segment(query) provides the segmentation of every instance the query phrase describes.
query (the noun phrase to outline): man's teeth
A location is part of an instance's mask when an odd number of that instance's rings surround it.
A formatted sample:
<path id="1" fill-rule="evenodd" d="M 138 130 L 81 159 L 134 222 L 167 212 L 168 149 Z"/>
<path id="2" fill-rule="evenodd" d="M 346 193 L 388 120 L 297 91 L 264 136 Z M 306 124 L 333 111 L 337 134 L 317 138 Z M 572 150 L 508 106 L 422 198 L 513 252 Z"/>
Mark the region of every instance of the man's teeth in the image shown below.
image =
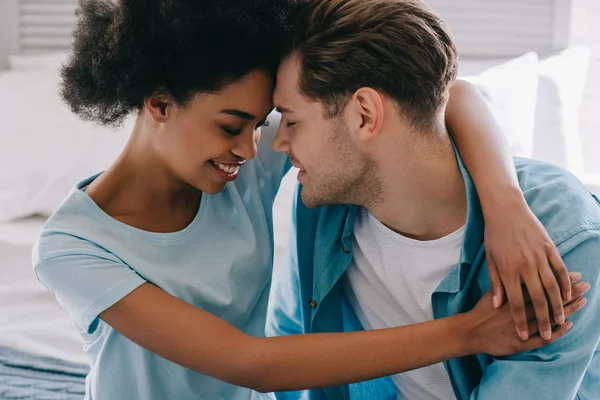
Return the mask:
<path id="1" fill-rule="evenodd" d="M 235 166 L 223 164 L 215 161 L 213 161 L 214 165 L 216 166 L 224 172 L 231 175 L 235 173 L 239 170 L 240 166 L 238 165 Z"/>

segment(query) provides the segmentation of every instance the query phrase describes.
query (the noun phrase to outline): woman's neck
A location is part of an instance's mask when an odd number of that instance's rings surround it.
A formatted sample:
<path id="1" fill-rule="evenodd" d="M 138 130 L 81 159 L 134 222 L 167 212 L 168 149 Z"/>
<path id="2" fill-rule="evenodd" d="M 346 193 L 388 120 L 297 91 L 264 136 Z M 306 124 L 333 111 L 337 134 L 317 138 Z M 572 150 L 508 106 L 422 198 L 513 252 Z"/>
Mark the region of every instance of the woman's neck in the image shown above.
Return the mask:
<path id="1" fill-rule="evenodd" d="M 86 192 L 105 213 L 122 222 L 140 229 L 156 232 L 174 232 L 183 229 L 194 219 L 199 207 L 201 192 L 178 178 L 159 157 L 152 145 L 152 134 L 144 124 L 142 116 L 137 121 L 127 145 L 115 163 L 89 186 Z"/>

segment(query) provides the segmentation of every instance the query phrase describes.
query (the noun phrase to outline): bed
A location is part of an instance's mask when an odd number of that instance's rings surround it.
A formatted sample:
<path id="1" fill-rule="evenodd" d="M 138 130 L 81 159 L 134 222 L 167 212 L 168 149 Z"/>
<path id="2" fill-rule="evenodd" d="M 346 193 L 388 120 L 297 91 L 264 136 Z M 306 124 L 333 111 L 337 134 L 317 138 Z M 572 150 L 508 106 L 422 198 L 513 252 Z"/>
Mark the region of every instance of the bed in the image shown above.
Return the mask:
<path id="1" fill-rule="evenodd" d="M 0 60 L 0 80 L 0 117 L 9 123 L 0 130 L 0 300 L 0 399 L 82 399 L 88 366 L 82 342 L 63 309 L 33 275 L 30 258 L 33 244 L 46 219 L 58 206 L 72 185 L 80 179 L 103 169 L 115 159 L 126 140 L 131 121 L 112 132 L 78 121 L 62 104 L 57 94 L 58 70 L 64 58 L 74 21 L 75 0 L 1 0 L 0 5 Z M 589 49 L 568 46 L 570 0 L 501 1 L 497 0 L 429 0 L 430 4 L 446 17 L 454 29 L 461 53 L 460 76 L 475 83 L 481 89 L 504 130 L 512 153 L 557 163 L 585 180 L 591 190 L 600 195 L 600 180 L 584 173 L 582 157 L 582 144 L 577 123 L 577 113 L 584 87 L 589 55 Z M 295 171 L 291 171 L 282 184 L 274 209 L 275 231 L 275 266 L 279 262 L 286 243 L 290 220 L 290 205 L 295 183 Z M 31 117 L 30 109 L 36 109 L 36 118 Z"/>
<path id="2" fill-rule="evenodd" d="M 13 222 L 0 224 L 0 314 L 0 399 L 82 399 L 84 391 L 84 381 L 88 368 L 81 341 L 63 309 L 56 303 L 54 296 L 38 283 L 33 275 L 30 261 L 32 246 L 46 219 L 42 217 L 33 217 Z"/>

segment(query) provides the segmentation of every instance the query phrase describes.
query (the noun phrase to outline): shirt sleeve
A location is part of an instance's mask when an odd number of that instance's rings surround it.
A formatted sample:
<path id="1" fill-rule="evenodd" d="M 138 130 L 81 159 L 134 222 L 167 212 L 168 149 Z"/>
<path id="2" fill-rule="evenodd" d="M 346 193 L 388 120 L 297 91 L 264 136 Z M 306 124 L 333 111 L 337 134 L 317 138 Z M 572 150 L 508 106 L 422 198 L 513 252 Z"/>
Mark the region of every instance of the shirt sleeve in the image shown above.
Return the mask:
<path id="1" fill-rule="evenodd" d="M 281 265 L 275 266 L 276 270 L 274 274 L 272 288 L 272 297 L 269 303 L 266 326 L 266 336 L 280 336 L 304 333 L 302 318 L 302 308 L 300 303 L 301 299 L 297 251 L 297 239 L 296 209 L 298 193 L 298 185 L 296 187 L 292 202 L 292 223 L 288 238 L 288 242 L 282 260 Z"/>
<path id="2" fill-rule="evenodd" d="M 291 167 L 291 163 L 287 154 L 278 152 L 274 150 L 272 145 L 280 124 L 281 116 L 279 113 L 274 111 L 268 117 L 268 126 L 261 128 L 261 138 L 257 147 L 257 157 L 266 172 L 273 199 L 276 195 L 282 180 Z"/>
<path id="3" fill-rule="evenodd" d="M 495 357 L 485 369 L 480 383 L 470 396 L 471 400 L 481 399 L 488 400 L 503 400 L 508 398 L 517 400 L 536 399 L 600 399 L 600 379 L 598 346 L 600 342 L 600 272 L 599 264 L 600 256 L 600 234 L 581 243 L 562 257 L 569 270 L 581 272 L 585 281 L 590 283 L 591 287 L 586 296 L 588 303 L 583 309 L 569 318 L 574 324 L 570 331 L 560 339 L 550 345 L 528 352 L 506 357 Z"/>
<path id="4" fill-rule="evenodd" d="M 296 185 L 292 206 L 292 222 L 287 245 L 281 264 L 277 266 L 273 282 L 272 295 L 269 305 L 266 327 L 266 335 L 270 337 L 298 334 L 304 333 L 302 314 L 298 258 L 297 257 L 297 239 L 296 209 L 299 193 Z M 317 399 L 316 394 L 311 391 L 292 391 L 272 394 L 277 400 L 300 400 Z"/>
<path id="5" fill-rule="evenodd" d="M 71 318 L 80 332 L 90 334 L 94 332 L 99 322 L 99 315 L 126 296 L 146 281 L 132 269 L 114 255 L 99 247 L 87 241 L 64 234 L 56 234 L 50 239 L 45 239 L 44 248 L 52 247 L 47 255 L 40 254 L 38 242 L 33 256 L 34 270 L 38 280 L 54 293 L 60 305 L 67 310 Z"/>

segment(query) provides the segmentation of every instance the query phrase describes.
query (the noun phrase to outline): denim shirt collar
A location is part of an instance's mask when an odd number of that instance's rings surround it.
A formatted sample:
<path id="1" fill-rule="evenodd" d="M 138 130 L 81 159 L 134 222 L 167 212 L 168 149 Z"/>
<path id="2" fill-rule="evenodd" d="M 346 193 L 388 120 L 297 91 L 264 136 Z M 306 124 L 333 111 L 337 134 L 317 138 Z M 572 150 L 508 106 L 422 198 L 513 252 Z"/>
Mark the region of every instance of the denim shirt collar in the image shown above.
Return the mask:
<path id="1" fill-rule="evenodd" d="M 482 247 L 484 235 L 485 224 L 481 206 L 475 185 L 455 145 L 453 145 L 457 162 L 465 184 L 467 204 L 467 211 L 466 228 L 460 256 L 460 262 L 442 282 L 435 292 L 457 293 L 463 288 L 468 275 L 469 268 L 476 258 Z M 352 242 L 351 237 L 353 230 L 354 220 L 359 207 L 357 206 L 349 206 L 343 229 L 342 242 L 344 248 L 348 250 L 346 259 L 343 262 L 345 271 L 349 264 L 352 255 L 351 246 Z"/>

